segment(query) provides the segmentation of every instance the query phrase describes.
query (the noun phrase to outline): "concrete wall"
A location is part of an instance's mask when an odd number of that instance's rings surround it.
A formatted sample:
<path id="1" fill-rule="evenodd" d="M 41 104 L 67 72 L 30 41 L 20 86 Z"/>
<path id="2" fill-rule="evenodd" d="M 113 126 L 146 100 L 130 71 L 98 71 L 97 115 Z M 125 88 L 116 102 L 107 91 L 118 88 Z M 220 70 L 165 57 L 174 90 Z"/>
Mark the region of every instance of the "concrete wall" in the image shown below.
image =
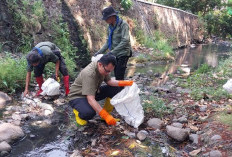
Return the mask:
<path id="1" fill-rule="evenodd" d="M 168 38 L 172 38 L 173 41 L 174 39 L 173 46 L 176 47 L 180 47 L 185 45 L 189 45 L 191 42 L 195 41 L 200 42 L 203 38 L 203 34 L 202 27 L 199 23 L 198 18 L 196 15 L 186 12 L 182 10 L 165 6 L 154 3 L 147 2 L 142 0 L 136 0 L 138 1 L 134 1 L 134 7 L 135 9 L 140 11 L 140 15 L 144 16 L 142 18 L 141 16 L 143 23 L 143 27 L 144 27 L 146 31 L 148 26 L 149 27 L 151 31 L 155 29 L 154 24 L 154 14 L 157 18 L 158 23 L 158 29 L 165 34 Z"/>
<path id="2" fill-rule="evenodd" d="M 131 34 L 132 45 L 136 44 L 135 35 L 135 26 L 134 21 L 138 21 L 137 22 L 147 34 L 152 34 L 153 31 L 159 30 L 172 42 L 172 46 L 175 48 L 188 45 L 194 41 L 200 42 L 203 38 L 201 27 L 199 24 L 197 16 L 178 9 L 165 6 L 140 0 L 134 1 L 132 8 L 128 11 L 124 11 L 118 1 L 112 0 L 73 0 L 65 0 L 65 1 L 69 7 L 84 33 L 84 36 L 88 43 L 89 49 L 91 51 L 97 51 L 104 43 L 106 39 L 106 32 L 107 24 L 101 20 L 101 10 L 105 7 L 112 5 L 115 9 L 120 11 L 120 13 L 128 22 L 130 26 Z"/>
<path id="3" fill-rule="evenodd" d="M 153 3 L 146 2 L 141 0 L 133 1 L 133 7 L 128 11 L 124 11 L 121 6 L 118 0 L 62 0 L 58 1 L 54 0 L 44 0 L 43 2 L 45 7 L 48 18 L 52 18 L 62 14 L 66 22 L 69 17 L 65 17 L 65 12 L 70 12 L 70 16 L 79 27 L 78 30 L 78 34 L 82 34 L 87 42 L 90 52 L 94 52 L 98 50 L 103 45 L 106 40 L 106 34 L 107 24 L 102 19 L 101 10 L 105 7 L 112 5 L 116 10 L 120 11 L 120 15 L 129 23 L 130 27 L 131 38 L 132 46 L 137 43 L 135 37 L 137 27 L 135 23 L 136 23 L 148 34 L 159 30 L 172 42 L 172 46 L 175 48 L 183 46 L 188 45 L 193 41 L 197 41 L 199 42 L 203 40 L 202 30 L 198 20 L 197 16 L 188 13 L 181 10 Z M 0 42 L 13 41 L 17 39 L 16 43 L 21 40 L 16 37 L 13 28 L 13 21 L 11 21 L 12 17 L 8 12 L 5 0 L 0 0 Z M 36 34 L 36 32 L 32 32 L 34 43 L 46 40 L 52 40 L 48 36 L 50 28 L 45 28 L 47 29 L 42 29 L 40 34 Z M 73 32 L 73 27 L 69 27 L 72 41 L 74 36 L 78 36 Z"/>

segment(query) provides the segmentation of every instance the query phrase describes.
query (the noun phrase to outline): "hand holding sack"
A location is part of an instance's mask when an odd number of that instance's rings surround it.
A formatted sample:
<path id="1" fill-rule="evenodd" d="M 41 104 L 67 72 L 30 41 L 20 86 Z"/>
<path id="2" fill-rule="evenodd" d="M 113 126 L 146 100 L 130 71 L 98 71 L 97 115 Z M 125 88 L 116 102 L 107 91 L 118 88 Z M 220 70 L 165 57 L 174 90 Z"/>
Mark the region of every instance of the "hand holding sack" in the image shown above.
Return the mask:
<path id="1" fill-rule="evenodd" d="M 104 119 L 108 125 L 116 125 L 116 121 L 114 117 L 113 119 L 113 115 L 112 117 L 105 109 L 102 109 L 99 113 L 100 117 Z"/>
<path id="2" fill-rule="evenodd" d="M 133 81 L 124 80 L 126 81 L 122 80 L 124 81 L 119 81 L 118 84 L 118 86 L 132 86 L 133 82 Z"/>

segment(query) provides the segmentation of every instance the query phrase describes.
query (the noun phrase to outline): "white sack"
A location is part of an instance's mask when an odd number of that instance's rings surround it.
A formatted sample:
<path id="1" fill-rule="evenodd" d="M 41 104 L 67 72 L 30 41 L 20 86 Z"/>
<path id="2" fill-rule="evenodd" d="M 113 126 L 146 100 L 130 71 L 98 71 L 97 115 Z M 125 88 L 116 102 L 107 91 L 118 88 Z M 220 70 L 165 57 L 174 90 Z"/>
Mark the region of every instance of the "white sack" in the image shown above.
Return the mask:
<path id="1" fill-rule="evenodd" d="M 140 100 L 139 93 L 140 91 L 136 83 L 132 83 L 134 84 L 131 86 L 127 86 L 120 92 L 112 98 L 110 102 L 114 106 L 116 110 L 124 119 L 128 124 L 133 126 L 134 128 L 138 128 L 139 125 L 143 122 L 144 118 L 144 113 Z"/>
<path id="2" fill-rule="evenodd" d="M 46 95 L 50 96 L 59 95 L 60 93 L 60 85 L 57 81 L 52 78 L 48 78 L 42 85 L 41 89 L 44 91 L 40 94 L 42 95 Z"/>
<path id="3" fill-rule="evenodd" d="M 229 79 L 223 86 L 223 87 L 228 93 L 232 94 L 232 79 Z"/>
<path id="4" fill-rule="evenodd" d="M 91 61 L 97 62 L 103 55 L 104 54 L 99 54 L 96 56 L 92 56 Z"/>

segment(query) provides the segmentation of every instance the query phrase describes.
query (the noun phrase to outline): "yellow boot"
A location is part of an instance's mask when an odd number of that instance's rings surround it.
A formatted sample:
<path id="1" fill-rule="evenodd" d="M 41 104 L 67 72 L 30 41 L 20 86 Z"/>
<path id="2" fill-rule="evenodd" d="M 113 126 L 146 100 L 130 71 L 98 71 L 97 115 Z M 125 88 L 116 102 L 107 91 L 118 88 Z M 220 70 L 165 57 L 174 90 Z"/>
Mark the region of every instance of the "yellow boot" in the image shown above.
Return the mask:
<path id="1" fill-rule="evenodd" d="M 103 108 L 110 114 L 113 110 L 114 108 L 111 104 L 110 102 L 111 98 L 107 97 L 104 104 Z"/>
<path id="2" fill-rule="evenodd" d="M 104 108 L 110 115 L 113 110 L 114 108 L 113 104 L 112 106 L 110 102 L 111 98 L 107 97 L 104 104 L 103 108 Z M 116 121 L 120 121 L 120 119 L 116 119 Z"/>
<path id="3" fill-rule="evenodd" d="M 82 125 L 86 125 L 87 123 L 87 121 L 80 118 L 79 116 L 79 112 L 75 109 L 73 109 L 73 111 L 75 115 L 75 117 L 77 124 Z"/>

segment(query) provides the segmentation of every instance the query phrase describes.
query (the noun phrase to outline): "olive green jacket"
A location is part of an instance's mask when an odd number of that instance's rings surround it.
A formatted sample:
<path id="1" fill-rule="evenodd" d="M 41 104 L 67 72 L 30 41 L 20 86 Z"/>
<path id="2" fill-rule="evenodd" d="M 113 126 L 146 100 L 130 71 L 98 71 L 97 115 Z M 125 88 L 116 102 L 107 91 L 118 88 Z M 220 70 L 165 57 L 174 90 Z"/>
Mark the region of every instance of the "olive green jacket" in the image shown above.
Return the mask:
<path id="1" fill-rule="evenodd" d="M 129 32 L 129 26 L 124 20 L 120 20 L 116 28 L 113 33 L 112 40 L 112 50 L 110 52 L 114 54 L 117 58 L 124 56 L 130 56 L 131 46 Z M 107 38 L 106 42 L 103 46 L 98 52 L 101 53 L 105 53 L 107 51 L 108 47 L 108 38 Z M 109 35 L 110 31 L 108 28 L 107 35 L 108 37 Z"/>

